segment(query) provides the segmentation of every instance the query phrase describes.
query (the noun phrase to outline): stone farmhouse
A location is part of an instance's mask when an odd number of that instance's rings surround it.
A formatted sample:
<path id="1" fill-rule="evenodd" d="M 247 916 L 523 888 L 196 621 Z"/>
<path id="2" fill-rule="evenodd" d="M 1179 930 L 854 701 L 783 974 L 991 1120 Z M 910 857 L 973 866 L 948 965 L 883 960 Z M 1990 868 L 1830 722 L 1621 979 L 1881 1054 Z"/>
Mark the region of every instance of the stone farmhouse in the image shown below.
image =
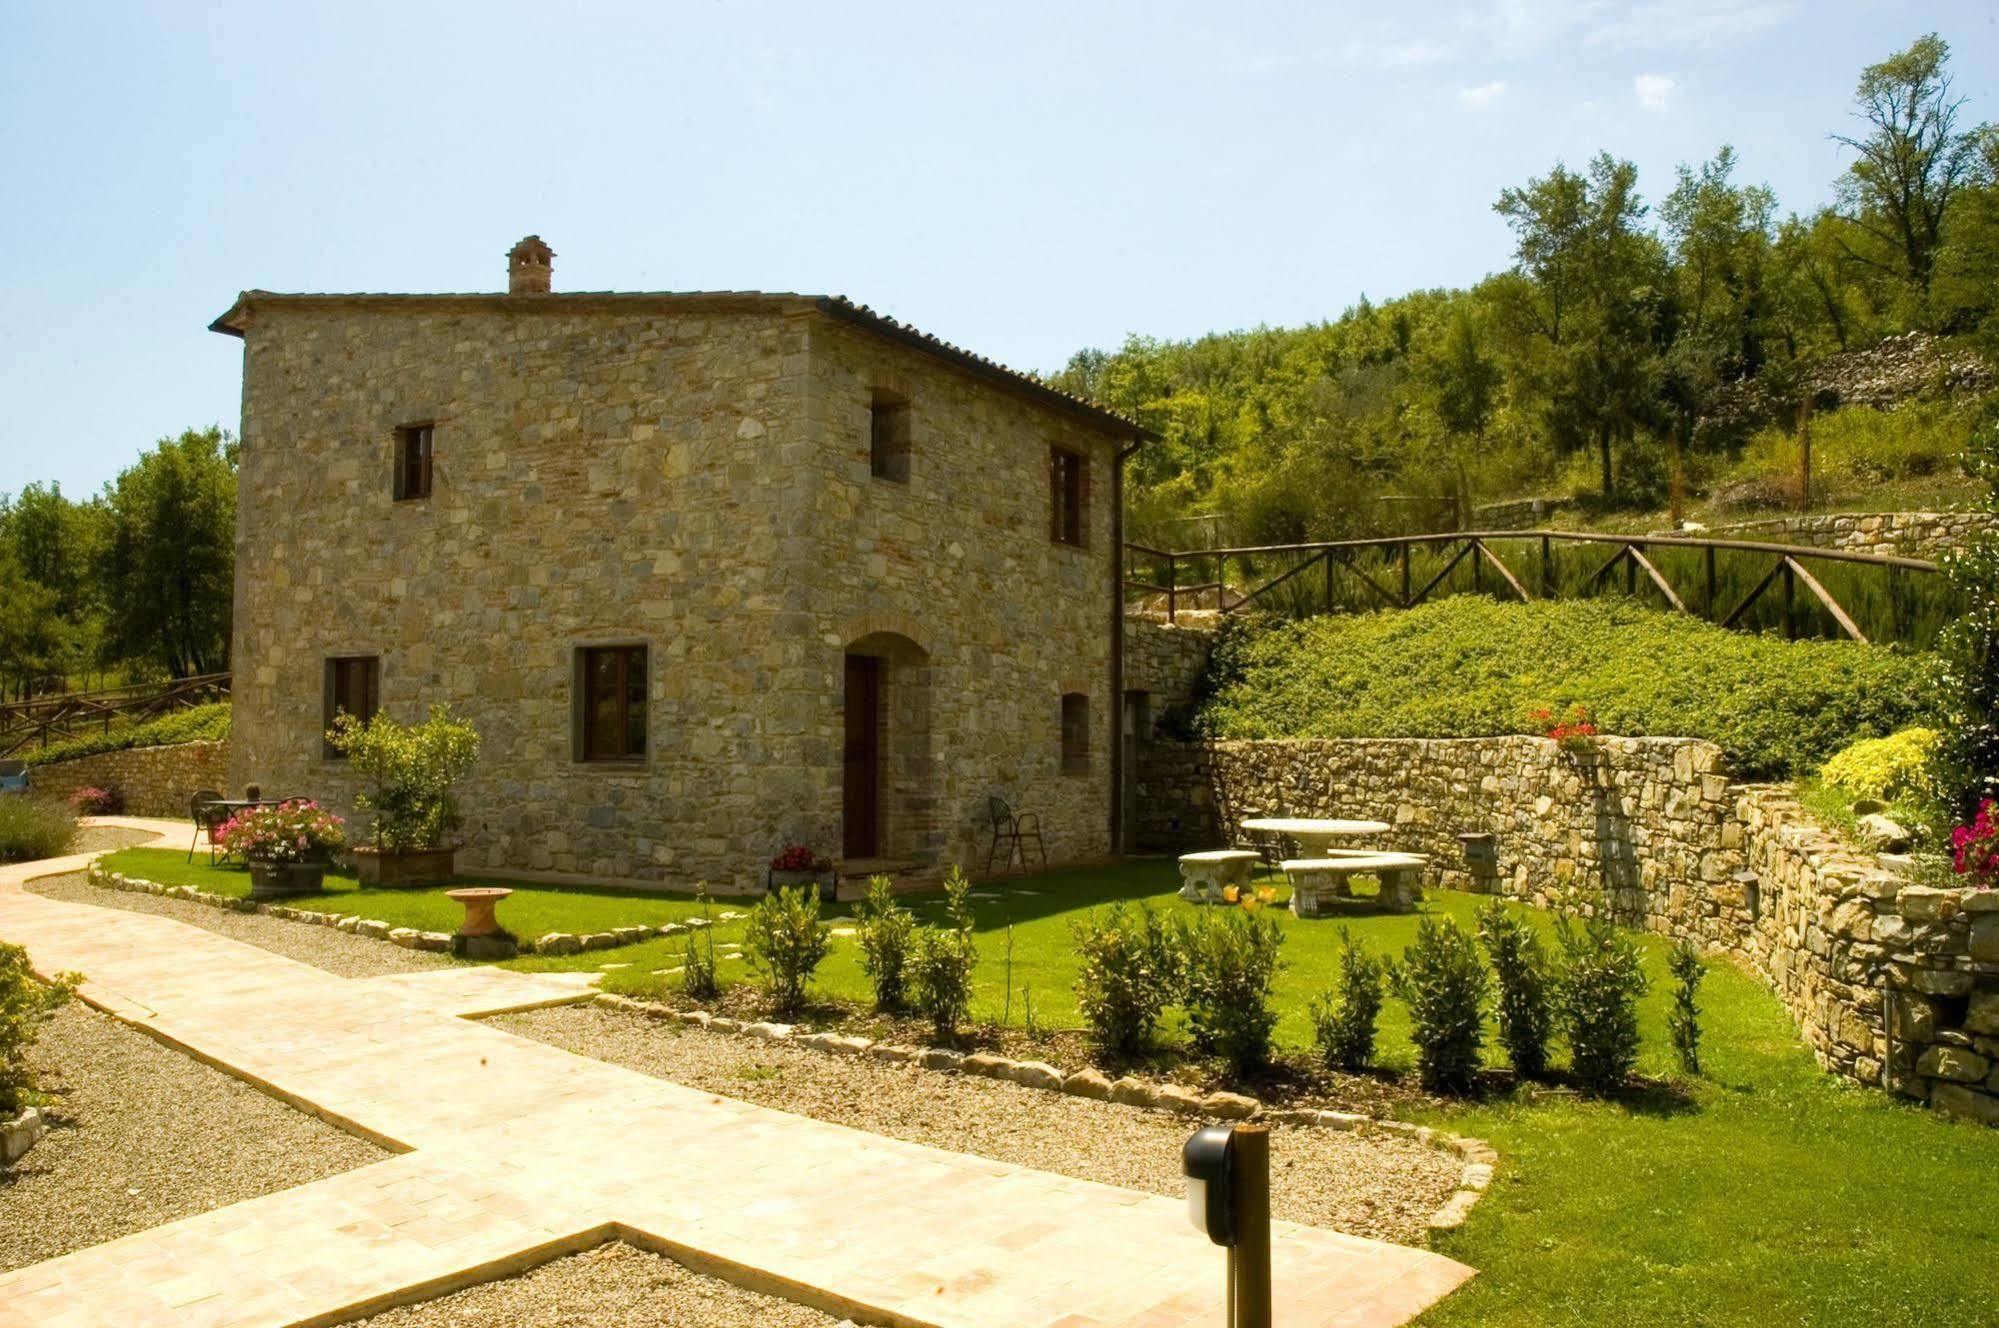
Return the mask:
<path id="1" fill-rule="evenodd" d="M 483 752 L 463 791 L 461 869 L 724 889 L 752 888 L 779 847 L 800 842 L 848 864 L 984 865 L 993 794 L 1039 817 L 1050 862 L 1096 859 L 1121 842 L 1120 461 L 1149 435 L 1134 423 L 840 298 L 764 293 L 552 293 L 552 250 L 532 235 L 510 251 L 507 294 L 285 294 L 248 290 L 211 328 L 244 340 L 231 781 L 350 807 L 358 783 L 322 737 L 337 710 L 414 719 L 447 702 L 483 734 Z"/>

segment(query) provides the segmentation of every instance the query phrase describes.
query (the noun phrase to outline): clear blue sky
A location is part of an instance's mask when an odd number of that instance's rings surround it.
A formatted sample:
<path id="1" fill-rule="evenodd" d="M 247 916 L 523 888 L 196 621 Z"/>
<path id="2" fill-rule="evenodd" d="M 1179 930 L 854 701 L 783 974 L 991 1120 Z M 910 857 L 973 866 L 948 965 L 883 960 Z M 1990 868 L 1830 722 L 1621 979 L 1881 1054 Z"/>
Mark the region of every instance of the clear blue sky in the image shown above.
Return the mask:
<path id="1" fill-rule="evenodd" d="M 1604 148 L 1637 161 L 1648 199 L 1663 193 L 1673 167 L 1732 141 L 1748 178 L 1772 183 L 1785 210 L 1822 204 L 1845 160 L 1826 134 L 1843 127 L 1858 70 L 1933 28 L 1949 40 L 1972 119 L 1999 119 L 1999 29 L 1992 0 L 1483 0 L 1458 4 L 858 3 L 122 4 L 0 1 L 0 491 L 51 478 L 77 497 L 94 490 L 164 432 L 239 419 L 239 343 L 203 330 L 239 291 L 501 289 L 506 247 L 532 230 L 555 246 L 558 290 L 752 288 L 845 294 L 1018 368 L 1058 368 L 1077 347 L 1333 317 L 1356 298 L 1472 281 L 1510 261 L 1508 233 L 1489 207 L 1502 188 Z"/>

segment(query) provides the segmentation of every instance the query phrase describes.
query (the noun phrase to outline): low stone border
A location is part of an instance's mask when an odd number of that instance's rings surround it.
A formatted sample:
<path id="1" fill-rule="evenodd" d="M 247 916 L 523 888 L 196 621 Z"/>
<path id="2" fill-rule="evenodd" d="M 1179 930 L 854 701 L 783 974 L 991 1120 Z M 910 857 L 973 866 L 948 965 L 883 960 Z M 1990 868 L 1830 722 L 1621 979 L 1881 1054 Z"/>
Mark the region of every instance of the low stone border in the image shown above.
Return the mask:
<path id="1" fill-rule="evenodd" d="M 187 900 L 226 911 L 261 914 L 283 920 L 330 927 L 360 937 L 385 941 L 407 949 L 443 953 L 450 951 L 452 934 L 394 926 L 391 922 L 346 914 L 330 913 L 291 905 L 216 894 L 190 886 L 174 886 L 104 870 L 93 863 L 86 873 L 90 884 L 112 889 Z M 670 922 L 658 927 L 631 926 L 600 933 L 581 934 L 549 933 L 535 940 L 521 940 L 520 954 L 572 955 L 587 950 L 606 950 L 659 937 L 678 935 L 712 925 L 705 919 L 692 919 L 685 923 Z M 726 911 L 719 916 L 725 921 L 741 915 Z"/>
<path id="2" fill-rule="evenodd" d="M 1093 1067 L 1067 1071 L 1043 1061 L 1019 1061 L 986 1052 L 964 1053 L 942 1047 L 917 1047 L 828 1032 L 799 1032 L 793 1025 L 771 1022 L 749 1022 L 698 1010 L 685 1010 L 610 993 L 597 993 L 591 1002 L 599 1007 L 763 1041 L 781 1042 L 838 1056 L 863 1057 L 945 1073 L 963 1073 L 1004 1080 L 1029 1087 L 1140 1108 L 1229 1120 L 1262 1120 L 1277 1124 L 1399 1136 L 1458 1156 L 1462 1161 L 1458 1190 L 1427 1221 L 1430 1231 L 1447 1231 L 1461 1226 L 1492 1181 L 1499 1154 L 1485 1141 L 1406 1122 L 1337 1111 L 1271 1108 L 1255 1097 L 1231 1092 L 1197 1093 L 1186 1087 L 1128 1076 L 1114 1080 Z"/>
<path id="3" fill-rule="evenodd" d="M 26 1154 L 47 1132 L 47 1125 L 40 1110 L 35 1107 L 27 1107 L 11 1120 L 0 1121 L 0 1164 L 12 1164 Z"/>

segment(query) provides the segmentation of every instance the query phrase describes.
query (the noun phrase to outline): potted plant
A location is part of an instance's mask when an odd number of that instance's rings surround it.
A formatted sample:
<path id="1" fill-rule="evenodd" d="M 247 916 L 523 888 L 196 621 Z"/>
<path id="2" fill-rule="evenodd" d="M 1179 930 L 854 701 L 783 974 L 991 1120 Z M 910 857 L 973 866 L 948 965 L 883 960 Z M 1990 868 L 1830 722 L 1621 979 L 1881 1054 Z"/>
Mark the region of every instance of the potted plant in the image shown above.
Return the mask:
<path id="1" fill-rule="evenodd" d="M 787 844 L 769 863 L 767 892 L 805 885 L 816 886 L 822 901 L 831 903 L 836 896 L 837 879 L 830 859 L 801 844 Z"/>
<path id="2" fill-rule="evenodd" d="M 364 723 L 343 712 L 327 738 L 370 783 L 355 799 L 356 808 L 373 816 L 370 842 L 353 848 L 357 879 L 370 886 L 420 886 L 447 882 L 453 874 L 455 846 L 448 840 L 462 821 L 450 788 L 471 769 L 479 750 L 479 735 L 471 725 L 454 717 L 446 706 L 433 706 L 425 722 L 406 726 L 381 713 Z"/>
<path id="3" fill-rule="evenodd" d="M 253 899 L 272 899 L 320 892 L 333 855 L 345 841 L 343 820 L 310 800 L 296 799 L 273 805 L 246 808 L 233 815 L 214 832 L 215 843 L 246 860 L 251 876 Z"/>

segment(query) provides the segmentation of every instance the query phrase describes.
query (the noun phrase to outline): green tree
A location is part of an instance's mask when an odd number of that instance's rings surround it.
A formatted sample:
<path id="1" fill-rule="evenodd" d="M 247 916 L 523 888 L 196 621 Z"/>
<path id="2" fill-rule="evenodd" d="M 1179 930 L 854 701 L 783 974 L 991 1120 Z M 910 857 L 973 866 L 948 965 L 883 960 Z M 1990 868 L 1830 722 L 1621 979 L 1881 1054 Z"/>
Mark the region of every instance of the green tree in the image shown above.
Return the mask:
<path id="1" fill-rule="evenodd" d="M 1979 176 L 1981 141 L 1988 127 L 1958 128 L 1964 98 L 1953 96 L 1948 44 L 1931 32 L 1905 50 L 1863 70 L 1855 95 L 1856 115 L 1867 127 L 1863 136 L 1834 135 L 1834 140 L 1858 154 L 1840 185 L 1845 253 L 1857 264 L 1908 285 L 1927 303 L 1953 199 Z"/>
<path id="2" fill-rule="evenodd" d="M 219 428 L 213 427 L 162 440 L 105 489 L 105 534 L 95 562 L 108 616 L 109 649 L 125 658 L 150 660 L 177 677 L 220 670 L 228 664 L 233 586 L 233 551 L 236 487 L 236 447 Z"/>

